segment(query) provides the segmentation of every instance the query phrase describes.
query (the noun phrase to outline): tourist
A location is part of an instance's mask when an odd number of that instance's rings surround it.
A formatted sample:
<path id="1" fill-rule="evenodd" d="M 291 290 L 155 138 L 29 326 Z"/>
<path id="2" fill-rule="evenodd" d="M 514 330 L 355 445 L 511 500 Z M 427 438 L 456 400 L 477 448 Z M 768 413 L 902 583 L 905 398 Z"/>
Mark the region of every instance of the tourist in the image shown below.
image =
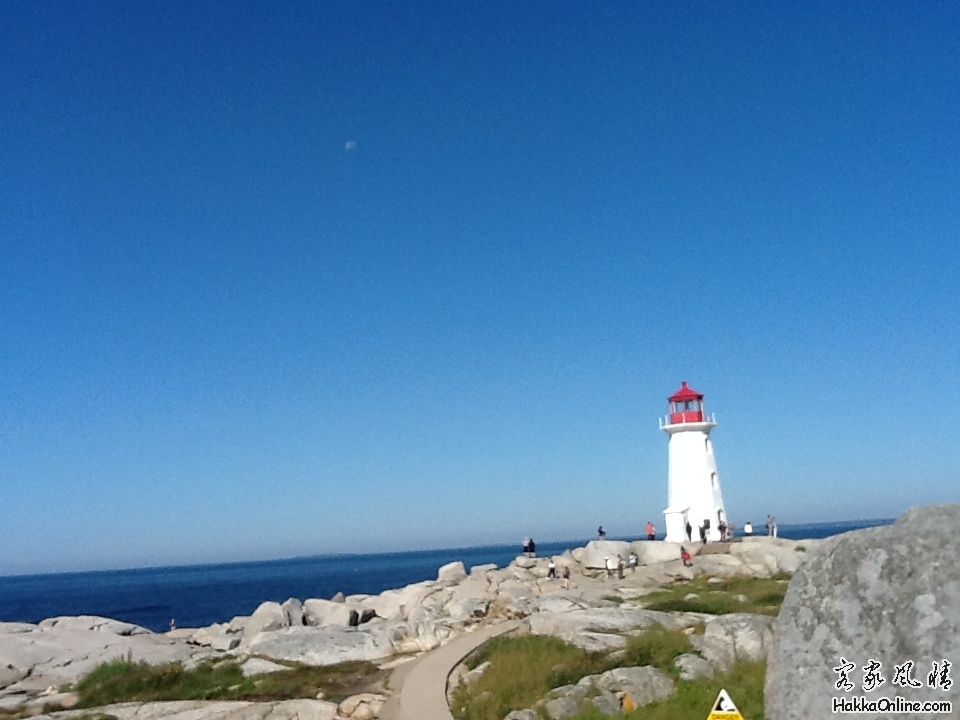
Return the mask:
<path id="1" fill-rule="evenodd" d="M 727 542 L 727 524 L 721 520 L 718 526 L 719 534 L 720 532 L 720 542 Z"/>
<path id="2" fill-rule="evenodd" d="M 527 556 L 529 552 L 529 547 L 530 541 L 529 537 L 525 536 L 522 541 L 522 555 Z"/>
<path id="3" fill-rule="evenodd" d="M 631 552 L 628 558 L 628 562 L 630 566 L 632 572 L 635 573 L 638 562 L 638 558 L 635 553 Z"/>
<path id="4" fill-rule="evenodd" d="M 563 570 L 563 586 L 565 590 L 570 588 L 570 578 L 571 572 L 569 566 L 565 566 Z"/>
<path id="5" fill-rule="evenodd" d="M 607 573 L 607 577 L 609 578 L 613 576 L 613 565 L 609 556 L 605 556 L 604 563 L 605 568 Z"/>
<path id="6" fill-rule="evenodd" d="M 606 535 L 606 533 L 602 525 L 598 527 L 598 538 L 601 540 L 605 539 Z"/>
<path id="7" fill-rule="evenodd" d="M 771 516 L 771 534 L 773 538 L 778 538 L 778 528 L 776 518 L 775 516 Z"/>
<path id="8" fill-rule="evenodd" d="M 549 561 L 547 577 L 555 579 L 557 577 L 556 566 L 552 557 Z"/>
<path id="9" fill-rule="evenodd" d="M 617 557 L 617 570 L 619 579 L 624 579 L 624 562 L 622 556 L 618 554 Z"/>
<path id="10" fill-rule="evenodd" d="M 688 538 L 688 542 L 692 542 L 692 527 L 689 521 L 687 521 L 686 524 L 685 528 L 687 537 Z"/>
<path id="11" fill-rule="evenodd" d="M 655 527 L 652 522 L 648 521 L 646 525 L 646 529 L 647 537 L 648 541 L 652 541 L 655 540 Z"/>
<path id="12" fill-rule="evenodd" d="M 767 536 L 772 536 L 773 532 L 773 519 L 771 515 L 768 515 L 766 521 Z"/>
<path id="13" fill-rule="evenodd" d="M 536 543 L 532 537 L 529 542 L 528 549 L 529 550 L 528 555 L 530 558 L 536 557 Z"/>
<path id="14" fill-rule="evenodd" d="M 692 559 L 691 555 L 683 545 L 680 549 L 682 562 L 685 567 L 692 567 Z"/>
<path id="15" fill-rule="evenodd" d="M 753 536 L 753 527 L 751 522 L 747 521 L 744 525 L 743 532 L 744 536 Z"/>
<path id="16" fill-rule="evenodd" d="M 707 530 L 705 526 L 701 525 L 699 528 L 699 535 L 701 544 L 706 544 L 707 541 L 706 536 Z"/>

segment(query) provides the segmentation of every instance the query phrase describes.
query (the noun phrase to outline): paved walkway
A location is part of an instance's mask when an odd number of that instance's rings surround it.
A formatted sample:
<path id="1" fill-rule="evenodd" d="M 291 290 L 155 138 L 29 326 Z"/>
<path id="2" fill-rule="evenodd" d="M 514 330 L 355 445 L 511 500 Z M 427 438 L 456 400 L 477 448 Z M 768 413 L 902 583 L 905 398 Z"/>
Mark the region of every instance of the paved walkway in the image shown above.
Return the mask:
<path id="1" fill-rule="evenodd" d="M 381 720 L 453 720 L 446 698 L 447 679 L 454 668 L 470 653 L 491 638 L 516 630 L 520 624 L 517 620 L 489 625 L 459 637 L 440 647 L 426 653 L 416 660 L 398 667 L 391 677 L 390 683 L 392 694 L 381 710 L 380 715 Z"/>

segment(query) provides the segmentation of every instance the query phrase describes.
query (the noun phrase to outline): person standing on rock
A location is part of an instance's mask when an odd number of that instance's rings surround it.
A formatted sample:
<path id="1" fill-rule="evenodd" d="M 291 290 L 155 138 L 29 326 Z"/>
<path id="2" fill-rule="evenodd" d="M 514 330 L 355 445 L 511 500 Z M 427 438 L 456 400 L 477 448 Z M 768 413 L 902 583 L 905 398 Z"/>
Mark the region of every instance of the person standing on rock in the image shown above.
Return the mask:
<path id="1" fill-rule="evenodd" d="M 753 536 L 753 527 L 751 522 L 747 521 L 744 525 L 743 530 L 744 536 Z"/>
<path id="2" fill-rule="evenodd" d="M 565 590 L 570 588 L 570 576 L 571 572 L 569 566 L 564 566 L 563 573 L 563 586 Z"/>
<path id="3" fill-rule="evenodd" d="M 702 525 L 699 528 L 699 532 L 700 542 L 705 545 L 707 541 L 706 538 L 706 527 Z"/>
<path id="4" fill-rule="evenodd" d="M 536 557 L 536 545 L 535 541 L 532 537 L 529 542 L 529 551 L 528 556 L 532 558 Z"/>
<path id="5" fill-rule="evenodd" d="M 547 577 L 554 579 L 557 577 L 556 566 L 554 561 L 552 558 L 549 560 Z"/>
<path id="6" fill-rule="evenodd" d="M 632 572 L 635 573 L 638 562 L 638 558 L 635 553 L 631 552 L 628 558 L 628 562 L 630 566 Z"/>
<path id="7" fill-rule="evenodd" d="M 692 560 L 691 555 L 683 545 L 680 549 L 682 562 L 685 567 L 692 567 Z"/>
<path id="8" fill-rule="evenodd" d="M 601 540 L 605 539 L 606 535 L 606 533 L 602 525 L 598 527 L 598 538 Z"/>
<path id="9" fill-rule="evenodd" d="M 608 578 L 612 577 L 613 573 L 613 565 L 609 556 L 605 556 L 604 560 L 604 564 L 607 574 Z"/>
<path id="10" fill-rule="evenodd" d="M 624 561 L 621 555 L 617 554 L 617 570 L 619 579 L 624 579 Z"/>
<path id="11" fill-rule="evenodd" d="M 646 525 L 646 532 L 648 541 L 651 541 L 655 540 L 655 527 L 652 522 L 648 521 Z"/>

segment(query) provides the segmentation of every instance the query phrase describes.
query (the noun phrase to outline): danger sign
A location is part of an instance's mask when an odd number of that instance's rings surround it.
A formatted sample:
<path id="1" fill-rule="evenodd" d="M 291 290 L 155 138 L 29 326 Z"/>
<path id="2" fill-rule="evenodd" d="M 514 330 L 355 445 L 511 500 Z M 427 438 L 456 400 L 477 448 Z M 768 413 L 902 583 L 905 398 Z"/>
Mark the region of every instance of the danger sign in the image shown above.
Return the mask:
<path id="1" fill-rule="evenodd" d="M 721 689 L 706 720 L 744 720 L 743 716 L 734 703 L 725 689 Z"/>

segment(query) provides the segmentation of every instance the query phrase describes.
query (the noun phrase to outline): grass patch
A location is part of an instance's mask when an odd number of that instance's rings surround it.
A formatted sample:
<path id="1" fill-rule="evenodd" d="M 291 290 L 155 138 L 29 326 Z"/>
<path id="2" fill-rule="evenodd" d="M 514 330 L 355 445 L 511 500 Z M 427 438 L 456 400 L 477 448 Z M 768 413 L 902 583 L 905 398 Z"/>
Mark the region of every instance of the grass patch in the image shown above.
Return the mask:
<path id="1" fill-rule="evenodd" d="M 299 666 L 274 673 L 244 678 L 239 665 L 233 662 L 204 663 L 192 670 L 185 670 L 180 663 L 158 666 L 127 660 L 118 660 L 100 665 L 79 681 L 75 689 L 80 699 L 77 707 L 88 708 L 122 702 L 137 702 L 204 699 L 231 700 L 280 700 L 296 698 L 312 698 L 322 691 L 328 699 L 336 701 L 369 688 L 382 678 L 382 673 L 371 663 L 356 662 L 324 667 Z"/>
<path id="2" fill-rule="evenodd" d="M 476 664 L 489 661 L 490 665 L 480 678 L 469 684 L 462 684 L 454 693 L 452 711 L 457 720 L 500 720 L 512 710 L 531 706 L 555 687 L 574 682 L 585 676 L 606 669 L 606 656 L 598 653 L 589 653 L 556 637 L 529 635 L 513 637 L 495 638 L 483 647 L 472 662 Z"/>
<path id="3" fill-rule="evenodd" d="M 614 595 L 609 595 L 602 598 L 605 600 L 619 604 L 625 603 L 624 598 Z"/>
<path id="4" fill-rule="evenodd" d="M 702 720 L 709 715 L 714 702 L 721 688 L 726 689 L 743 716 L 752 720 L 765 720 L 763 698 L 766 664 L 740 662 L 728 673 L 713 678 L 679 682 L 676 694 L 668 700 L 642 707 L 637 710 L 615 716 L 621 720 Z M 575 715 L 569 720 L 610 720 L 592 708 Z"/>
<path id="5" fill-rule="evenodd" d="M 488 660 L 490 665 L 480 678 L 469 684 L 462 684 L 454 693 L 452 708 L 456 720 L 500 720 L 511 711 L 532 706 L 555 688 L 577 682 L 585 676 L 598 674 L 614 668 L 642 665 L 653 665 L 676 679 L 679 673 L 672 663 L 678 655 L 692 651 L 688 637 L 682 630 L 668 630 L 655 623 L 639 634 L 628 636 L 625 648 L 613 653 L 591 653 L 554 637 L 530 635 L 492 639 L 468 663 L 472 668 Z"/>
<path id="6" fill-rule="evenodd" d="M 779 574 L 771 578 L 760 578 L 735 576 L 722 579 L 720 583 L 708 583 L 706 576 L 699 576 L 692 580 L 673 583 L 643 598 L 643 606 L 653 610 L 681 612 L 698 612 L 717 615 L 739 612 L 762 614 L 774 616 L 778 614 L 791 576 Z M 687 599 L 690 593 L 695 593 L 698 597 Z"/>
<path id="7" fill-rule="evenodd" d="M 681 630 L 669 630 L 655 623 L 639 635 L 628 636 L 625 650 L 611 667 L 627 667 L 652 665 L 675 679 L 679 677 L 679 671 L 674 664 L 675 658 L 685 653 L 693 652 L 688 636 Z"/>

